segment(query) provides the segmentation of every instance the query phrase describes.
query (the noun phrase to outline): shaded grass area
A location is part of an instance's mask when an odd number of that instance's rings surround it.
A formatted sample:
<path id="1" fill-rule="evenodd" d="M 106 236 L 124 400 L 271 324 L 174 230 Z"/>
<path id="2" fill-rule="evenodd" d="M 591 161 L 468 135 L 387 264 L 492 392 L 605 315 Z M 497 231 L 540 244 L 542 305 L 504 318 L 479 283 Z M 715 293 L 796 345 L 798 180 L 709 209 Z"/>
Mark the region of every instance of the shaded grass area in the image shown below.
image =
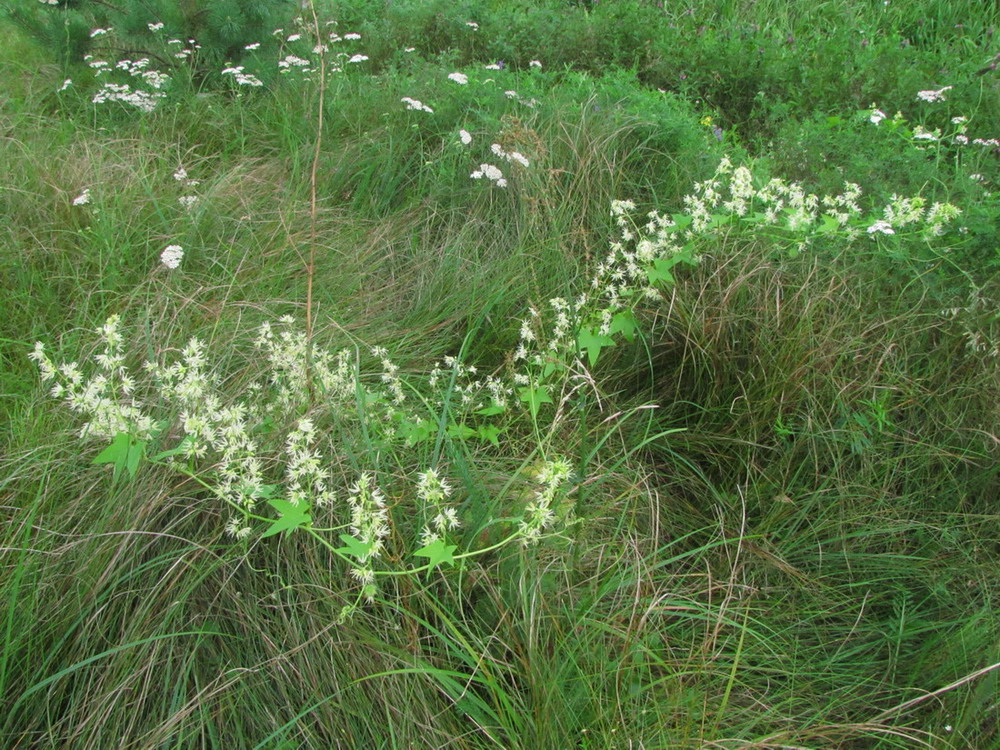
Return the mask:
<path id="1" fill-rule="evenodd" d="M 441 446 L 461 500 L 463 550 L 498 539 L 490 519 L 514 516 L 524 503 L 523 477 L 538 454 L 565 453 L 577 470 L 572 497 L 579 522 L 540 547 L 508 547 L 451 570 L 391 580 L 374 603 L 341 620 L 353 597 L 343 566 L 303 534 L 238 542 L 223 534 L 226 510 L 203 488 L 178 473 L 150 465 L 126 485 L 89 463 L 101 446 L 77 438 L 77 425 L 41 389 L 26 355 L 37 338 L 78 361 L 92 355 L 92 329 L 113 312 L 126 314 L 133 357 L 160 356 L 200 335 L 233 390 L 259 375 L 253 328 L 282 314 L 304 315 L 315 100 L 312 88 L 280 83 L 245 98 L 190 90 L 147 118 L 52 95 L 62 73 L 28 76 L 48 55 L 17 35 L 4 51 L 2 170 L 19 178 L 1 191 L 0 274 L 8 303 L 0 325 L 3 411 L 0 696 L 0 735 L 10 747 L 259 748 L 551 748 L 992 747 L 998 740 L 997 672 L 982 671 L 1000 661 L 997 558 L 997 359 L 968 345 L 970 332 L 996 337 L 994 306 L 973 307 L 970 298 L 996 299 L 995 200 L 967 174 L 996 178 L 992 155 L 920 151 L 850 116 L 872 103 L 919 113 L 913 91 L 957 82 L 954 99 L 927 122 L 960 113 L 979 123 L 997 122 L 996 80 L 969 74 L 989 57 L 995 13 L 962 18 L 956 3 L 827 3 L 795 12 L 785 5 L 693 4 L 690 13 L 635 3 L 565 4 L 336 4 L 332 12 L 367 39 L 375 73 L 335 82 L 319 162 L 315 334 L 324 347 L 385 345 L 413 383 L 446 354 L 498 371 L 513 348 L 527 307 L 579 292 L 612 236 L 609 202 L 630 196 L 643 206 L 679 210 L 693 182 L 708 178 L 724 149 L 759 155 L 765 168 L 834 191 L 843 179 L 861 181 L 874 200 L 917 190 L 961 204 L 971 224 L 945 259 L 904 244 L 895 255 L 819 248 L 791 259 L 780 242 L 721 235 L 697 266 L 640 309 L 641 338 L 608 351 L 590 375 L 592 400 L 541 438 L 511 417 L 499 447 L 447 437 Z M 360 470 L 376 470 L 402 517 L 389 548 L 399 558 L 420 528 L 402 504 L 414 476 L 429 465 L 431 445 L 376 447 L 359 417 L 324 435 L 322 449 L 346 488 Z M 503 192 L 467 178 L 482 157 L 456 142 L 458 128 L 532 154 L 533 168 Z M 505 59 L 513 69 L 543 55 L 546 68 L 507 79 L 540 106 L 516 109 L 499 89 L 457 89 L 444 77 L 459 65 Z M 182 209 L 178 166 L 200 181 L 193 209 Z M 184 245 L 183 274 L 158 267 L 164 245 Z M 400 109 L 401 95 L 435 102 L 434 119 Z M 699 119 L 709 113 L 726 129 L 721 143 Z M 878 20 L 882 29 L 861 47 L 857 30 Z M 94 202 L 84 211 L 71 200 L 89 186 Z M 418 59 L 401 63 L 406 45 L 418 45 Z"/>

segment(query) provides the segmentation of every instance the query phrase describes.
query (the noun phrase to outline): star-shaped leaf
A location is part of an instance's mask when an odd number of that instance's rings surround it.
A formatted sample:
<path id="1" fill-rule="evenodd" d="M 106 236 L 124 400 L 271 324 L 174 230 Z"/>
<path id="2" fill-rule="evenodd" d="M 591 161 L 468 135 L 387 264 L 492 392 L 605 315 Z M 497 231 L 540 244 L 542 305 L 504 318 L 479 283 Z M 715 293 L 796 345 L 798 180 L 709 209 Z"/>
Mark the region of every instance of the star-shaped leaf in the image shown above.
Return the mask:
<path id="1" fill-rule="evenodd" d="M 500 429 L 493 425 L 480 425 L 477 430 L 477 435 L 481 440 L 488 441 L 495 447 L 499 447 L 499 441 Z"/>
<path id="2" fill-rule="evenodd" d="M 370 554 L 372 545 L 361 541 L 350 535 L 340 533 L 339 537 L 345 546 L 338 549 L 336 551 L 343 554 L 351 556 L 362 562 L 366 560 Z"/>
<path id="3" fill-rule="evenodd" d="M 147 442 L 139 439 L 124 432 L 120 432 L 114 438 L 111 444 L 92 460 L 93 465 L 108 463 L 113 464 L 113 478 L 116 482 L 123 472 L 127 472 L 130 478 L 134 478 L 139 464 L 144 455 Z"/>
<path id="4" fill-rule="evenodd" d="M 423 547 L 415 552 L 414 556 L 428 558 L 428 566 L 432 569 L 444 563 L 446 563 L 453 566 L 455 561 L 454 555 L 457 545 L 447 545 L 442 539 L 438 539 L 433 542 Z"/>
<path id="5" fill-rule="evenodd" d="M 537 417 L 538 410 L 543 403 L 553 403 L 546 386 L 539 386 L 535 387 L 523 387 L 519 389 L 519 397 L 521 401 L 527 404 L 533 417 Z"/>
<path id="6" fill-rule="evenodd" d="M 588 328 L 582 328 L 578 336 L 578 348 L 587 352 L 589 362 L 591 367 L 595 366 L 599 358 L 602 348 L 616 345 L 614 340 L 609 336 L 597 333 Z"/>
<path id="7" fill-rule="evenodd" d="M 612 336 L 617 333 L 621 333 L 630 342 L 634 340 L 637 324 L 634 316 L 631 310 L 623 310 L 613 316 L 609 332 Z"/>
<path id="8" fill-rule="evenodd" d="M 650 284 L 655 284 L 661 282 L 665 284 L 670 284 L 674 283 L 674 278 L 670 269 L 676 264 L 664 259 L 659 258 L 654 260 L 652 267 L 647 267 L 646 272 L 647 278 Z"/>
<path id="9" fill-rule="evenodd" d="M 308 507 L 294 505 L 288 501 L 277 497 L 266 501 L 280 514 L 280 518 L 271 522 L 271 526 L 262 533 L 262 538 L 270 537 L 284 531 L 290 532 L 311 523 L 311 518 Z"/>

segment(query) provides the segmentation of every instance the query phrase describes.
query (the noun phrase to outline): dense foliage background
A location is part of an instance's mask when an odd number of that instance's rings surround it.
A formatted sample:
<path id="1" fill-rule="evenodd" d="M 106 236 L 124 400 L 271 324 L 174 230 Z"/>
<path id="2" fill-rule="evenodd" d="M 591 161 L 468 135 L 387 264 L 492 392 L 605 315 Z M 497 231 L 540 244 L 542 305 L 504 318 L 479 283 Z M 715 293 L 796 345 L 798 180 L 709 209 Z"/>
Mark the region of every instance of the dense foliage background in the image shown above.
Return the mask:
<path id="1" fill-rule="evenodd" d="M 331 0 L 306 7 L 286 2 L 17 0 L 0 16 L 0 215 L 1 352 L 0 737 L 14 748 L 994 748 L 1000 743 L 1000 642 L 998 196 L 1000 85 L 997 3 L 932 0 L 522 2 L 515 0 Z M 166 463 L 189 415 L 143 374 L 142 361 L 176 362 L 192 336 L 201 340 L 222 402 L 260 404 L 251 436 L 277 499 L 311 420 L 333 507 L 304 521 L 264 501 L 238 523 L 211 483 L 225 459 Z M 710 226 L 637 274 L 653 291 L 627 297 L 611 331 L 579 296 L 610 275 L 609 247 L 639 240 L 650 210 L 686 225 L 726 159 L 748 167 L 759 190 L 774 178 L 824 197 L 860 185 L 859 213 L 848 221 L 800 229 L 715 204 Z M 39 340 L 54 363 L 78 362 L 89 379 L 106 319 L 120 315 L 120 364 L 141 379 L 129 394 L 164 416 L 140 461 L 119 460 L 112 439 L 51 395 L 30 355 Z M 364 473 L 382 488 L 388 525 L 373 590 L 350 571 L 367 562 L 319 541 L 346 532 Z M 437 508 L 417 479 L 431 467 L 447 478 L 458 527 L 447 530 L 454 561 L 414 559 Z M 309 354 L 253 346 L 261 324 L 287 315 L 309 338 Z M 938 233 L 883 211 L 915 197 L 962 211 Z M 314 382 L 316 351 L 343 352 L 345 390 Z M 554 504 L 537 543 L 523 544 L 543 496 Z M 625 199 L 636 204 L 628 237 L 609 207 Z M 535 369 L 516 350 L 546 342 L 556 343 Z M 516 376 L 502 406 L 476 394 Z M 174 269 L 160 260 L 168 245 L 182 250 Z"/>

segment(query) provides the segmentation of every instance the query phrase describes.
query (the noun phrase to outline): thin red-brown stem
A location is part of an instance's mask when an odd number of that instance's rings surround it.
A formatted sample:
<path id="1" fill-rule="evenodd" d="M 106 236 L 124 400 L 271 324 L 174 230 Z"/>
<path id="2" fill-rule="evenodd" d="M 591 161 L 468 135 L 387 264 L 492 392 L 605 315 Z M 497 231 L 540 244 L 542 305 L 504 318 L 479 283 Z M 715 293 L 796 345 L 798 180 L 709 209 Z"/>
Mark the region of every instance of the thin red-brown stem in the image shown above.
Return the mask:
<path id="1" fill-rule="evenodd" d="M 326 79 L 326 56 L 320 52 L 320 76 L 317 118 L 314 150 L 310 173 L 310 222 L 308 259 L 306 269 L 307 279 L 306 302 L 306 380 L 311 402 L 314 396 L 311 374 L 311 356 L 313 333 L 313 293 L 317 239 L 317 177 L 323 134 Z M 323 44 L 314 2 L 310 2 L 310 10 L 314 26 L 314 33 L 318 46 Z"/>

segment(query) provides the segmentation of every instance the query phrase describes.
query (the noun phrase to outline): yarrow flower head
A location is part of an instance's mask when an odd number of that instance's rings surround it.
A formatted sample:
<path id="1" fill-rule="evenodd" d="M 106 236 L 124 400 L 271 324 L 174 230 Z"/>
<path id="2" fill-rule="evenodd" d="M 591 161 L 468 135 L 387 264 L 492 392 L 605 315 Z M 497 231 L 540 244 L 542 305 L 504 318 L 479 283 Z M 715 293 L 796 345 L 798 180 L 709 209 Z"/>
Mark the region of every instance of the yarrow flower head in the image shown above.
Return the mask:
<path id="1" fill-rule="evenodd" d="M 466 85 L 468 82 L 468 76 L 460 72 L 455 72 L 448 74 L 448 78 L 453 81 L 461 85 Z"/>
<path id="2" fill-rule="evenodd" d="M 183 258 L 184 254 L 183 248 L 178 245 L 170 245 L 165 248 L 160 257 L 161 261 L 167 268 L 174 269 L 178 268 Z"/>
<path id="3" fill-rule="evenodd" d="M 407 105 L 407 109 L 422 111 L 429 113 L 433 113 L 433 109 L 418 100 L 408 97 L 404 97 L 400 100 Z"/>
<path id="4" fill-rule="evenodd" d="M 221 75 L 228 76 L 232 76 L 236 83 L 241 86 L 246 86 L 259 87 L 264 84 L 255 76 L 244 72 L 244 66 L 228 67 L 222 71 Z"/>
<path id="5" fill-rule="evenodd" d="M 917 92 L 917 98 L 930 103 L 946 100 L 945 93 L 946 92 L 953 88 L 953 86 L 947 86 L 938 90 L 925 90 Z"/>
<path id="6" fill-rule="evenodd" d="M 463 145 L 470 145 L 472 141 L 472 135 L 467 131 L 462 128 L 459 132 L 459 137 Z"/>
<path id="7" fill-rule="evenodd" d="M 73 200 L 72 204 L 75 206 L 80 206 L 85 205 L 91 202 L 90 188 L 86 188 Z"/>
<path id="8" fill-rule="evenodd" d="M 470 174 L 471 179 L 480 179 L 485 178 L 493 182 L 499 187 L 503 188 L 507 186 L 507 181 L 504 177 L 500 169 L 487 163 L 482 163 L 478 169 Z"/>

